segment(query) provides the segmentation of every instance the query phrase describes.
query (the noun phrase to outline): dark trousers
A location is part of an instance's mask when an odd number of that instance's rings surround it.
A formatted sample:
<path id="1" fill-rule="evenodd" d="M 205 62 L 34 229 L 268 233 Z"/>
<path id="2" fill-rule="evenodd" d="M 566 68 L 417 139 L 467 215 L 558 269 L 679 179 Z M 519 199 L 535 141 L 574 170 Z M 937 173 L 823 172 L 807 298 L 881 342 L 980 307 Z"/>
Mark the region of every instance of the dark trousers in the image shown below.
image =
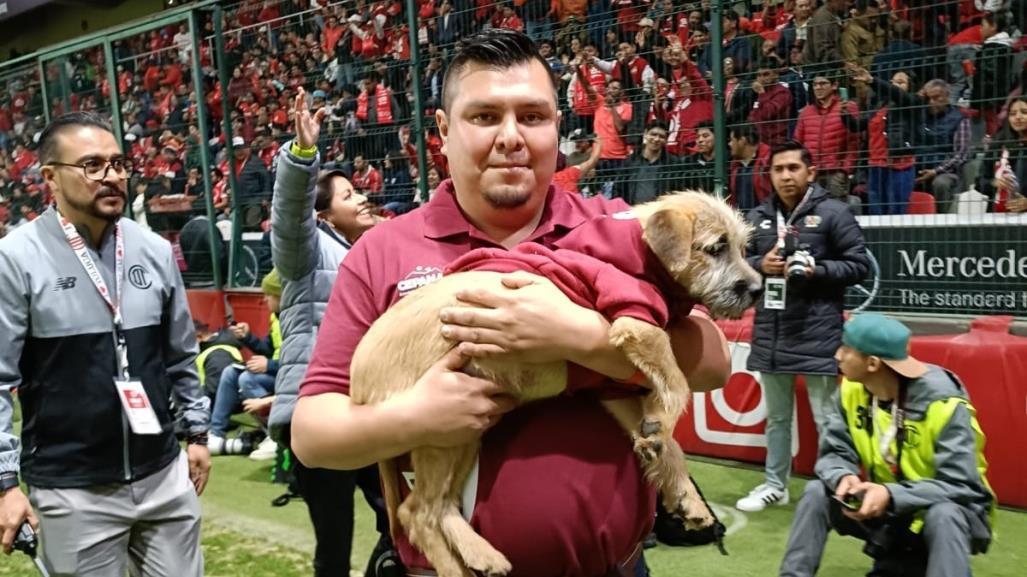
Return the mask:
<path id="1" fill-rule="evenodd" d="M 342 471 L 307 468 L 296 459 L 293 469 L 296 481 L 296 488 L 306 503 L 315 533 L 316 545 L 314 561 L 315 577 L 349 577 L 354 525 L 354 493 L 356 486 L 360 487 L 366 500 L 376 514 L 376 529 L 384 536 L 388 535 L 389 530 L 387 513 L 381 491 L 377 465 L 373 465 L 354 471 Z"/>

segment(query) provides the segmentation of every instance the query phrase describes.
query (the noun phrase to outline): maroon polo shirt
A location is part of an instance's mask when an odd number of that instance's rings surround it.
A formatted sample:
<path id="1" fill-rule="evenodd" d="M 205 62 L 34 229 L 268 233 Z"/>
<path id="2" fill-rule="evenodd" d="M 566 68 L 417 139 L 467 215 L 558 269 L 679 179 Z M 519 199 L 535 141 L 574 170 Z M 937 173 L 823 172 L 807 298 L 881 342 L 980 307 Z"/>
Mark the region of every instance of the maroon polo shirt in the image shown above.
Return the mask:
<path id="1" fill-rule="evenodd" d="M 602 575 L 627 557 L 651 528 L 656 493 L 645 481 L 628 436 L 602 407 L 593 390 L 530 403 L 508 414 L 482 438 L 476 504 L 470 524 L 513 563 L 512 577 L 593 577 Z M 476 248 L 501 248 L 468 222 L 456 202 L 450 181 L 445 181 L 425 207 L 372 228 L 356 244 L 341 265 L 300 394 L 308 396 L 331 392 L 349 394 L 349 366 L 354 350 L 372 323 L 402 296 L 439 278 L 450 263 Z M 588 199 L 551 187 L 541 221 L 527 241 L 549 247 L 588 220 L 627 209 L 624 202 Z M 426 567 L 426 561 L 403 537 L 396 543 L 403 561 L 410 567 Z M 568 380 L 589 379 L 593 373 L 572 365 Z M 594 244 L 618 241 L 598 237 Z M 407 488 L 405 480 L 399 479 L 400 488 Z"/>

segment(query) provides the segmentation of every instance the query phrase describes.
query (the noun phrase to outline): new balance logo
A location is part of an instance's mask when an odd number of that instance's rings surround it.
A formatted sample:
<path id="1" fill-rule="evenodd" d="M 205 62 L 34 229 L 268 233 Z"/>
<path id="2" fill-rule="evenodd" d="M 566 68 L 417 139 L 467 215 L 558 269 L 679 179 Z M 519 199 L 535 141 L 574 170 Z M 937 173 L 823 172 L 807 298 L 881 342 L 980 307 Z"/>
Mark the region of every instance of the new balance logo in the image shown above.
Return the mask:
<path id="1" fill-rule="evenodd" d="M 55 283 L 54 292 L 58 291 L 70 289 L 74 288 L 76 284 L 77 278 L 73 276 L 67 277 L 59 277 Z"/>

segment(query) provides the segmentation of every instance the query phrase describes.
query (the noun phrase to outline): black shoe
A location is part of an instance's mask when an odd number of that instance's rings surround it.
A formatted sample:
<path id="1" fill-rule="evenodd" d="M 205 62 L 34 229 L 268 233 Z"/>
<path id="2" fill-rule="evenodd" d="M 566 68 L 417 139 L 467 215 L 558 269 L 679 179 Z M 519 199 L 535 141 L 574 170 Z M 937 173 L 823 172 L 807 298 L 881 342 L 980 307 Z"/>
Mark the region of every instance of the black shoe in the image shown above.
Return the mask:
<path id="1" fill-rule="evenodd" d="M 642 543 L 644 549 L 649 549 L 654 548 L 658 545 L 658 541 L 657 536 L 655 532 L 650 532 L 645 538 Z"/>

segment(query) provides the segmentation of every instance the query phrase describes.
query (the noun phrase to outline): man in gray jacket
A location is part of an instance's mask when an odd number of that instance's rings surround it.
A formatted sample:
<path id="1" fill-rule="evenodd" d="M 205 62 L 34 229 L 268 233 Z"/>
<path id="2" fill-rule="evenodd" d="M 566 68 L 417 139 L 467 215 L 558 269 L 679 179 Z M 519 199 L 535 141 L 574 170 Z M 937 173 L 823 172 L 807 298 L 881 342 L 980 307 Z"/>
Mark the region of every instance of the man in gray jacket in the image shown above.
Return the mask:
<path id="1" fill-rule="evenodd" d="M 56 206 L 0 242 L 0 331 L 5 345 L 0 350 L 0 526 L 5 552 L 10 552 L 14 536 L 24 521 L 42 527 L 42 559 L 51 575 L 90 577 L 134 574 L 192 577 L 203 575 L 198 494 L 204 490 L 210 465 L 207 438 L 209 407 L 199 388 L 194 361 L 198 349 L 183 284 L 169 242 L 123 218 L 128 175 L 123 154 L 107 122 L 95 113 L 77 112 L 56 119 L 42 132 L 39 143 L 40 170 L 56 200 Z M 13 433 L 11 392 L 17 389 L 23 417 L 20 441 Z M 188 433 L 188 447 L 183 453 L 176 436 L 172 397 Z M 30 489 L 28 501 L 19 488 L 19 473 Z"/>
<path id="2" fill-rule="evenodd" d="M 272 213 L 272 259 L 284 283 L 280 318 L 283 338 L 273 404 L 269 421 L 272 438 L 289 447 L 289 432 L 296 398 L 340 264 L 357 238 L 376 222 L 365 197 L 357 192 L 340 171 L 331 171 L 319 178 L 320 161 L 316 145 L 325 110 L 310 114 L 302 87 L 295 100 L 296 138 L 279 152 Z M 359 484 L 378 518 L 377 527 L 382 536 L 379 548 L 372 557 L 367 574 L 374 576 L 373 564 L 383 551 L 391 548 L 388 538 L 389 529 L 376 465 L 355 472 L 308 468 L 294 459 L 296 487 L 307 505 L 317 540 L 314 561 L 315 577 L 349 577 L 353 531 L 353 497 L 355 484 Z"/>
<path id="3" fill-rule="evenodd" d="M 983 454 L 985 439 L 963 386 L 955 375 L 938 366 L 923 364 L 909 354 L 910 331 L 901 323 L 878 314 L 860 314 L 846 323 L 836 357 L 845 379 L 836 398 L 838 408 L 829 417 L 815 470 L 816 478 L 809 482 L 798 506 L 780 572 L 781 577 L 805 577 L 814 575 L 818 569 L 829 529 L 867 541 L 864 552 L 876 560 L 870 575 L 925 575 L 929 577 L 968 577 L 970 555 L 987 551 L 996 502 L 986 478 L 987 463 Z"/>

